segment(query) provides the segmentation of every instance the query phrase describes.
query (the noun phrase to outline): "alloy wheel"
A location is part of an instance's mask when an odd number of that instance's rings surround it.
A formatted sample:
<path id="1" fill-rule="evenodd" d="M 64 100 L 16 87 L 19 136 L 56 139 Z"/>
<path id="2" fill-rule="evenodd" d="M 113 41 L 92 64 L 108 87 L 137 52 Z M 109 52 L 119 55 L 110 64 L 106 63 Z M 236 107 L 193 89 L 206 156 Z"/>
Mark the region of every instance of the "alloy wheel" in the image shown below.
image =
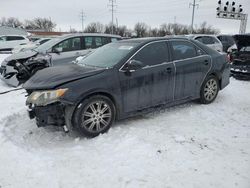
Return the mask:
<path id="1" fill-rule="evenodd" d="M 209 79 L 206 84 L 204 90 L 204 97 L 207 101 L 211 101 L 216 97 L 218 90 L 218 85 L 216 80 L 212 78 L 213 79 Z"/>
<path id="2" fill-rule="evenodd" d="M 110 123 L 112 119 L 112 114 L 111 107 L 104 101 L 95 101 L 86 106 L 82 114 L 82 121 L 81 126 L 83 127 L 90 132 L 94 133 L 98 133 L 105 129 Z"/>

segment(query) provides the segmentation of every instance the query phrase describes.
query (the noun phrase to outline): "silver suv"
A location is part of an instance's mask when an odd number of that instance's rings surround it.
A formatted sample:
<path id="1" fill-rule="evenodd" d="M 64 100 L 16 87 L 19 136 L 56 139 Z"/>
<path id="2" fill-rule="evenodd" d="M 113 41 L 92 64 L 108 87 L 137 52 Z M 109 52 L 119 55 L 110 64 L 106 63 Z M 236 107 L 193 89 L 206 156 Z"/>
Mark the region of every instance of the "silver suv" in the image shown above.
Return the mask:
<path id="1" fill-rule="evenodd" d="M 193 35 L 187 35 L 187 37 L 195 40 L 200 42 L 213 49 L 219 52 L 223 52 L 223 46 L 220 40 L 214 35 L 197 34 Z"/>

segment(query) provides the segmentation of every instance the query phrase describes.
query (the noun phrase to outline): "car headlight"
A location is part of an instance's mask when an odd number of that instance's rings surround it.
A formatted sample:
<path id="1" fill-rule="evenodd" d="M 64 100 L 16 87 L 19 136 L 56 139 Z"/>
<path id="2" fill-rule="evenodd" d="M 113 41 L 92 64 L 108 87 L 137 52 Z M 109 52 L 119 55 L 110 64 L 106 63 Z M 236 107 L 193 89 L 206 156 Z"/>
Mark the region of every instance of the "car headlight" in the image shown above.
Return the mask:
<path id="1" fill-rule="evenodd" d="M 68 89 L 66 88 L 64 89 L 51 90 L 43 91 L 37 91 L 33 92 L 27 99 L 26 102 L 27 106 L 29 104 L 33 104 L 39 106 L 45 106 L 52 103 L 59 101 L 60 98 L 65 94 Z"/>

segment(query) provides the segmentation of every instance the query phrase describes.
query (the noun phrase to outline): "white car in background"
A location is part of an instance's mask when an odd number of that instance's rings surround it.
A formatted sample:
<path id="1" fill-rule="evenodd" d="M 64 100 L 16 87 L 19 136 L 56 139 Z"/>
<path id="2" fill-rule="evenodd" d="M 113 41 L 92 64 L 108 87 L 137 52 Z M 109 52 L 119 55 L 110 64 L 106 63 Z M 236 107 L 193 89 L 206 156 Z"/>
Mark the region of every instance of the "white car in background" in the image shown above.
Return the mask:
<path id="1" fill-rule="evenodd" d="M 16 35 L 0 35 L 0 52 L 9 52 L 13 50 L 14 48 L 15 47 L 19 45 L 23 45 L 28 43 L 29 41 L 29 40 L 26 36 Z"/>
<path id="2" fill-rule="evenodd" d="M 220 40 L 214 35 L 199 34 L 196 34 L 192 35 L 186 35 L 187 37 L 198 41 L 219 52 L 223 52 L 223 46 Z"/>
<path id="3" fill-rule="evenodd" d="M 34 49 L 44 43 L 49 41 L 50 40 L 52 39 L 50 38 L 42 38 L 37 40 L 33 42 L 31 42 L 31 41 L 26 44 L 21 44 L 15 47 L 14 48 L 12 51 L 12 53 L 16 53 L 25 51 L 26 50 Z"/>

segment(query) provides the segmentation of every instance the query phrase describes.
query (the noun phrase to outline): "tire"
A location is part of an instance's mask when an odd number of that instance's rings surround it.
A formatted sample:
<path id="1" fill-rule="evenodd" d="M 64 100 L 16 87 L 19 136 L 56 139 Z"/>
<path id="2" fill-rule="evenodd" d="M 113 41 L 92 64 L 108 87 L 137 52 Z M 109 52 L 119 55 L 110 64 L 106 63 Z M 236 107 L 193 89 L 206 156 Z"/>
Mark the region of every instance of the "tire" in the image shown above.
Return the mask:
<path id="1" fill-rule="evenodd" d="M 108 131 L 112 125 L 115 119 L 115 113 L 116 115 L 115 107 L 113 103 L 108 97 L 100 95 L 96 95 L 84 100 L 83 102 L 79 104 L 75 112 L 73 117 L 74 121 L 74 127 L 76 127 L 79 132 L 84 135 L 90 137 L 94 137 L 99 135 Z"/>
<path id="2" fill-rule="evenodd" d="M 219 90 L 219 82 L 217 77 L 213 75 L 209 75 L 204 81 L 201 88 L 200 93 L 200 102 L 203 104 L 209 104 L 213 102 L 216 98 L 218 94 Z"/>

